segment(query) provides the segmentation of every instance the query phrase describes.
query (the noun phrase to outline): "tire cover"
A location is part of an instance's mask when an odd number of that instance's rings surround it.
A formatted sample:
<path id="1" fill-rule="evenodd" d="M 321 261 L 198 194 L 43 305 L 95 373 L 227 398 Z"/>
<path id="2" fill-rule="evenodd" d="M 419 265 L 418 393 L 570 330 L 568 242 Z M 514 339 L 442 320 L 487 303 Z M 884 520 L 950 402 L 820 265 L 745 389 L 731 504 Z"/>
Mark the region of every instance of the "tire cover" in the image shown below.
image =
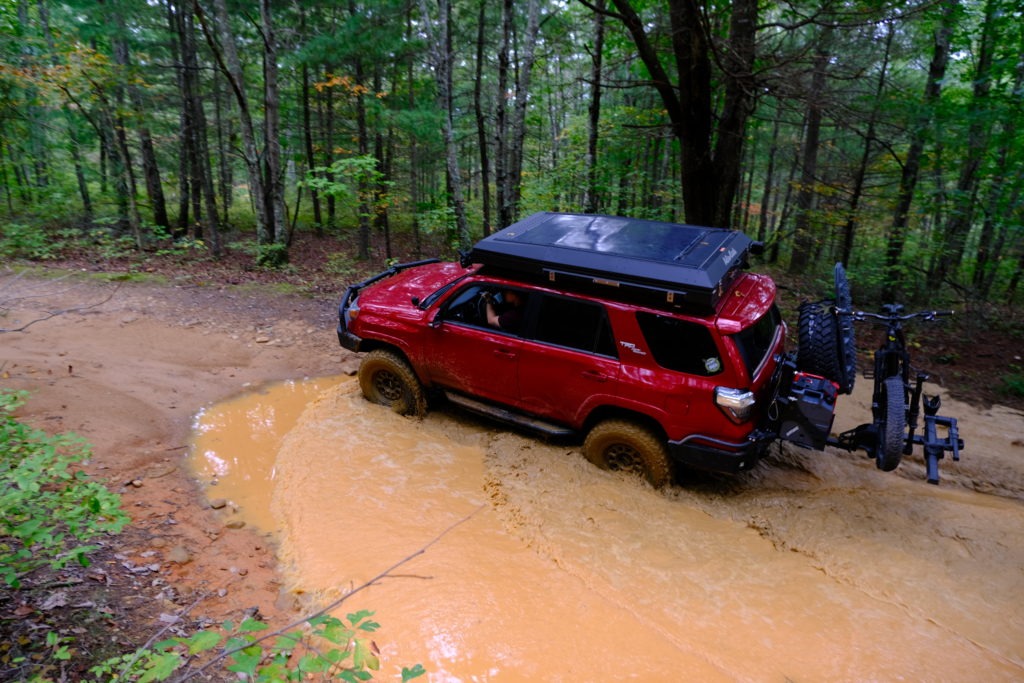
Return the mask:
<path id="1" fill-rule="evenodd" d="M 852 392 L 856 377 L 856 348 L 854 327 L 852 315 L 852 299 L 850 286 L 842 263 L 836 262 L 834 269 L 834 278 L 836 317 L 836 322 L 838 365 L 841 374 L 836 379 L 842 393 L 848 394 Z"/>

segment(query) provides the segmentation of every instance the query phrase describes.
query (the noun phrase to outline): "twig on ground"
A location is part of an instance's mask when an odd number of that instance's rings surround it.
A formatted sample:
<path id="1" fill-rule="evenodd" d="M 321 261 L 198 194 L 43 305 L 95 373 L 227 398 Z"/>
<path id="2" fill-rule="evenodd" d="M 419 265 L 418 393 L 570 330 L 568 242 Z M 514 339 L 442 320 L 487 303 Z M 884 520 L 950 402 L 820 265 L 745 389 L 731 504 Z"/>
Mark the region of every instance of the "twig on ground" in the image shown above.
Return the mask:
<path id="1" fill-rule="evenodd" d="M 267 640 L 281 635 L 294 628 L 326 614 L 339 606 L 355 594 L 375 584 L 382 579 L 391 576 L 393 571 L 423 554 L 431 547 L 456 528 L 476 516 L 486 505 L 481 505 L 472 512 L 452 524 L 430 541 L 416 551 L 392 565 L 372 578 L 316 612 L 306 616 L 243 645 L 223 652 L 206 663 L 201 667 L 176 679 L 174 683 L 182 683 L 202 673 L 215 664 L 234 654 Z"/>
<path id="2" fill-rule="evenodd" d="M 104 299 L 89 305 L 79 306 L 49 312 L 44 316 L 28 322 L 20 327 L 14 328 L 0 328 L 0 333 L 17 332 L 22 332 L 35 323 L 42 322 L 61 315 L 82 311 L 100 306 L 110 301 L 117 293 L 121 287 L 120 282 L 109 295 Z M 20 299 L 14 299 L 13 301 L 23 300 L 29 297 L 23 297 Z M 0 302 L 0 305 L 5 305 L 7 302 Z"/>

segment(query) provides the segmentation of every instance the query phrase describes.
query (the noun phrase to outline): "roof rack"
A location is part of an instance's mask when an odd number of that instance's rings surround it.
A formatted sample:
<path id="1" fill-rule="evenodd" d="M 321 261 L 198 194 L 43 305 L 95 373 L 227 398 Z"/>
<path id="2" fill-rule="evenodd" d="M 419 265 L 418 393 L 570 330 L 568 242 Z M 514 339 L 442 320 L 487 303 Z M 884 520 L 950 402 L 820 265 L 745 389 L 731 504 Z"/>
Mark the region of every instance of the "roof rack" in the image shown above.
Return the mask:
<path id="1" fill-rule="evenodd" d="M 651 298 L 662 304 L 713 309 L 737 273 L 746 266 L 746 256 L 757 243 L 740 231 L 613 216 L 543 212 L 534 214 L 479 241 L 467 255 L 467 262 L 541 278 L 550 282 L 620 289 L 622 293 Z"/>

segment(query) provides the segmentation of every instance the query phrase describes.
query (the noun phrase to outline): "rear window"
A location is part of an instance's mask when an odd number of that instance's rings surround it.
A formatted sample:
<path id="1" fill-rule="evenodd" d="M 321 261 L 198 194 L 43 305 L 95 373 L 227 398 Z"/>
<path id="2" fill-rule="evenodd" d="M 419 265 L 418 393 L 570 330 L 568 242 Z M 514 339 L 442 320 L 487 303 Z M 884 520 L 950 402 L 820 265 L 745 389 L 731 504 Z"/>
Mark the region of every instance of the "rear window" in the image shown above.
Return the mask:
<path id="1" fill-rule="evenodd" d="M 773 340 L 781 323 L 781 314 L 774 304 L 758 321 L 748 328 L 733 336 L 751 378 L 755 375 L 757 369 L 762 363 L 772 347 Z"/>
<path id="2" fill-rule="evenodd" d="M 717 374 L 723 370 L 719 352 L 709 329 L 699 324 L 662 315 L 644 312 L 637 312 L 637 319 L 648 346 L 655 360 L 662 368 L 695 375 L 708 376 Z"/>

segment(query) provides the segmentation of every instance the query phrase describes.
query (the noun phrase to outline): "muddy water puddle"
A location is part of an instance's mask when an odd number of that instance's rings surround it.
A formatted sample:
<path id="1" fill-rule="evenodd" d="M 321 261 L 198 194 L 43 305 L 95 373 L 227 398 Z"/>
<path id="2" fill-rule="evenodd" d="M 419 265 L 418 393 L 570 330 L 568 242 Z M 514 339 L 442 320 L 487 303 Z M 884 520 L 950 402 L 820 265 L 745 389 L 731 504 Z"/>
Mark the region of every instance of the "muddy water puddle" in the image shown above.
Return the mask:
<path id="1" fill-rule="evenodd" d="M 703 479 L 660 492 L 593 468 L 570 446 L 553 445 L 442 409 L 417 422 L 364 401 L 352 379 L 284 383 L 208 409 L 197 418 L 192 463 L 210 498 L 227 498 L 247 522 L 275 534 L 287 586 L 308 608 L 328 604 L 398 564 L 391 573 L 346 601 L 339 611 L 374 610 L 382 627 L 375 638 L 383 651 L 382 678 L 394 677 L 403 665 L 423 664 L 433 681 L 606 680 L 1022 680 L 1024 671 L 1024 511 L 1019 488 L 1024 450 L 1013 444 L 1024 432 L 1022 416 L 955 407 L 970 448 L 958 468 L 944 463 L 944 486 L 927 486 L 907 462 L 905 476 L 880 473 L 861 457 L 783 449 L 755 471 L 738 479 Z"/>

